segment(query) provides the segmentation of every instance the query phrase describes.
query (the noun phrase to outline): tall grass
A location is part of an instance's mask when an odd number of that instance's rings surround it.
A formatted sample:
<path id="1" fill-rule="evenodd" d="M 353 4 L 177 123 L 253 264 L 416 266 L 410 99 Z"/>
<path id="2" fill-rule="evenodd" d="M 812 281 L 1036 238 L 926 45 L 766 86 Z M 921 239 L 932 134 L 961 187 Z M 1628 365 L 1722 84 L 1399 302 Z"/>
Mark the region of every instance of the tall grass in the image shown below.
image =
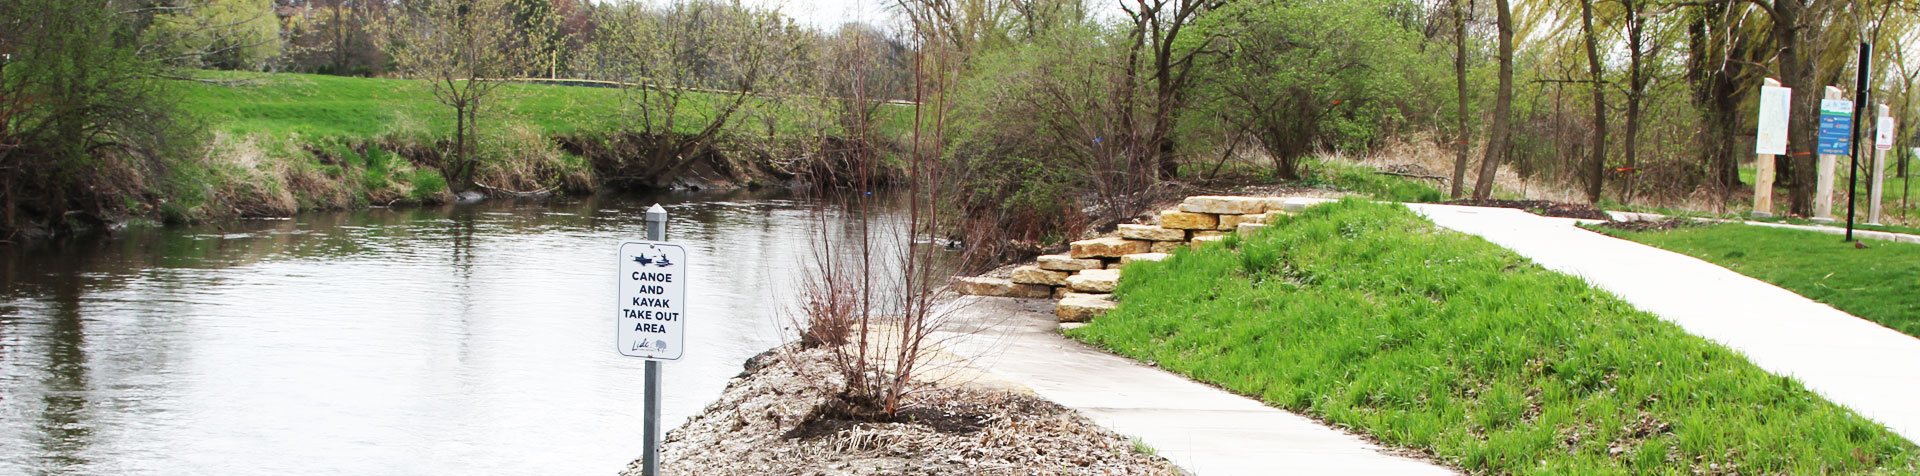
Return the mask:
<path id="1" fill-rule="evenodd" d="M 1133 264 L 1117 290 L 1119 309 L 1068 335 L 1285 408 L 1310 414 L 1401 447 L 1414 448 L 1472 472 L 1494 474 L 1834 474 L 1910 473 L 1920 469 L 1915 446 L 1880 426 L 1811 393 L 1795 380 L 1768 374 L 1733 352 L 1699 338 L 1568 276 L 1549 272 L 1502 248 L 1473 237 L 1443 230 L 1400 207 L 1350 200 L 1314 208 L 1271 225 L 1266 231 L 1175 255 L 1165 262 Z"/>

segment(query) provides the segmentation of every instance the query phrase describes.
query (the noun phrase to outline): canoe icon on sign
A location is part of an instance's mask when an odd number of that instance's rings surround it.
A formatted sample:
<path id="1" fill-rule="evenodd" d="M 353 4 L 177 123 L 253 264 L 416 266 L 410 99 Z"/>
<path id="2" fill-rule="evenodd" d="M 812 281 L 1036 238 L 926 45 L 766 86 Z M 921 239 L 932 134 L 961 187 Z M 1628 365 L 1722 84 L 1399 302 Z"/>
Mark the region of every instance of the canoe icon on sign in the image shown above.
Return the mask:
<path id="1" fill-rule="evenodd" d="M 659 267 L 667 267 L 673 265 L 666 256 L 662 251 L 651 257 L 644 255 L 634 257 L 632 260 L 643 265 L 651 265 Z"/>

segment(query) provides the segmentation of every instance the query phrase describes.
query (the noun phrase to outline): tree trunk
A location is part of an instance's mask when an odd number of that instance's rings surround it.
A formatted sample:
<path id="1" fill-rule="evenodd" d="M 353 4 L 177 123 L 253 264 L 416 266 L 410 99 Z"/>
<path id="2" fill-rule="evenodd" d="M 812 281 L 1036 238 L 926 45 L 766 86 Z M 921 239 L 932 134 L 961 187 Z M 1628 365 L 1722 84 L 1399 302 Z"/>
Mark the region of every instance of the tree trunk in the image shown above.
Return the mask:
<path id="1" fill-rule="evenodd" d="M 1780 0 L 1774 4 L 1774 16 L 1771 29 L 1776 43 L 1780 47 L 1778 64 L 1783 85 L 1795 90 L 1790 105 L 1788 150 L 1789 174 L 1789 213 L 1811 217 L 1816 180 L 1815 150 L 1817 130 L 1817 106 L 1823 95 L 1815 79 L 1810 59 L 1814 57 L 1807 42 L 1802 40 L 1801 16 L 1805 7 L 1800 0 Z"/>
<path id="2" fill-rule="evenodd" d="M 1470 143 L 1469 119 L 1467 109 L 1468 99 L 1467 78 L 1467 57 L 1466 14 L 1462 4 L 1463 0 L 1453 0 L 1455 51 L 1454 66 L 1456 78 L 1457 135 L 1452 145 L 1455 149 L 1455 161 L 1451 184 L 1450 198 L 1459 199 L 1465 195 L 1464 185 L 1468 163 L 1468 150 Z"/>
<path id="3" fill-rule="evenodd" d="M 1587 171 L 1586 197 L 1589 203 L 1597 204 L 1601 198 L 1604 184 L 1607 137 L 1608 130 L 1602 66 L 1597 50 L 1597 40 L 1592 18 L 1592 0 L 1581 0 L 1583 31 L 1586 38 L 1586 50 L 1592 89 L 1594 131 Z"/>
<path id="4" fill-rule="evenodd" d="M 1499 79 L 1490 137 L 1473 194 L 1474 199 L 1485 199 L 1490 197 L 1500 162 L 1507 155 L 1512 93 L 1513 67 L 1513 27 L 1508 0 L 1496 0 L 1498 30 L 1499 34 Z"/>
<path id="5" fill-rule="evenodd" d="M 1627 96 L 1626 136 L 1624 146 L 1626 158 L 1625 163 L 1625 180 L 1622 187 L 1622 204 L 1631 202 L 1635 185 L 1634 177 L 1638 174 L 1637 162 L 1639 122 L 1646 81 L 1643 71 L 1645 60 L 1644 17 L 1639 10 L 1640 2 L 1629 0 L 1624 3 L 1627 9 L 1629 34 L 1628 44 L 1630 52 L 1629 75 L 1629 90 Z"/>
<path id="6" fill-rule="evenodd" d="M 469 125 L 469 105 L 456 105 L 456 134 L 452 160 L 442 160 L 443 172 L 447 177 L 451 191 L 456 193 L 464 191 L 468 188 L 466 182 L 468 164 L 470 159 L 467 142 Z"/>

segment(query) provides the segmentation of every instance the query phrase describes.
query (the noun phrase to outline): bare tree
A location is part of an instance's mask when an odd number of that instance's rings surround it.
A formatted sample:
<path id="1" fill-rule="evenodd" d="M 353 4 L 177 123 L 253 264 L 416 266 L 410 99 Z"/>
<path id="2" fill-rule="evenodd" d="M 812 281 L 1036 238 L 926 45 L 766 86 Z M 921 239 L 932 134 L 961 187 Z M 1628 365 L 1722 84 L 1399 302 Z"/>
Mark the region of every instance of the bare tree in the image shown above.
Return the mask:
<path id="1" fill-rule="evenodd" d="M 705 0 L 676 1 L 656 9 L 633 3 L 603 10 L 606 17 L 600 22 L 599 43 L 601 59 L 610 62 L 615 79 L 625 83 L 626 119 L 652 143 L 645 147 L 646 155 L 631 176 L 606 178 L 661 188 L 702 157 L 695 151 L 709 145 L 725 131 L 727 126 L 758 95 L 778 90 L 777 83 L 795 72 L 787 58 L 799 52 L 800 43 L 788 41 L 788 32 L 796 27 L 776 12 Z"/>
<path id="2" fill-rule="evenodd" d="M 1601 198 L 1604 184 L 1608 125 L 1603 72 L 1598 51 L 1598 35 L 1593 22 L 1593 0 L 1581 0 L 1582 28 L 1585 39 L 1585 49 L 1588 62 L 1593 109 L 1594 132 L 1587 169 L 1586 197 L 1589 203 L 1597 204 Z"/>
<path id="3" fill-rule="evenodd" d="M 1124 108 L 1143 107 L 1144 119 L 1136 119 L 1130 110 L 1120 115 L 1123 130 L 1134 131 L 1125 140 L 1138 145 L 1132 147 L 1158 166 L 1157 176 L 1166 180 L 1176 176 L 1179 164 L 1172 129 L 1182 105 L 1183 94 L 1196 65 L 1195 58 L 1204 48 L 1180 48 L 1181 36 L 1200 14 L 1215 3 L 1205 0 L 1134 0 L 1131 5 L 1121 1 L 1121 8 L 1130 23 L 1124 79 L 1124 96 L 1118 99 Z"/>
<path id="4" fill-rule="evenodd" d="M 478 162 L 472 143 L 481 119 L 491 111 L 492 101 L 511 75 L 529 63 L 526 46 L 517 41 L 510 21 L 513 13 L 507 0 L 414 0 L 389 15 L 381 26 L 388 38 L 388 51 L 404 75 L 424 80 L 437 101 L 453 110 L 455 117 L 454 143 L 440 165 L 454 191 L 465 191 L 474 187 L 474 175 Z"/>
<path id="5" fill-rule="evenodd" d="M 1455 47 L 1454 62 L 1454 72 L 1456 84 L 1456 107 L 1457 135 L 1452 144 L 1455 150 L 1455 161 L 1451 184 L 1450 198 L 1459 199 L 1465 195 L 1464 185 L 1467 168 L 1471 133 L 1469 129 L 1468 106 L 1468 86 L 1467 69 L 1468 51 L 1467 18 L 1470 14 L 1465 6 L 1466 0 L 1451 0 L 1451 7 Z"/>
<path id="6" fill-rule="evenodd" d="M 1509 2 L 1505 0 L 1496 0 L 1497 16 L 1499 35 L 1499 83 L 1493 115 L 1491 132 L 1472 197 L 1476 199 L 1485 199 L 1490 197 L 1500 162 L 1505 159 L 1509 146 L 1512 94 L 1513 66 L 1513 39 L 1514 31 Z"/>

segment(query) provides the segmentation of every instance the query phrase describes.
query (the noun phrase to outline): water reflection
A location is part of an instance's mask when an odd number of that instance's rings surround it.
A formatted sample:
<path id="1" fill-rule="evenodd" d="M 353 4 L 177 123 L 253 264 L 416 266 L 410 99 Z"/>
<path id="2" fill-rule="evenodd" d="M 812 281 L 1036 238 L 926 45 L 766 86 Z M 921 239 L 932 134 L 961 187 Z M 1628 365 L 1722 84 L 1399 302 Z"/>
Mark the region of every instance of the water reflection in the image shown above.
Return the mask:
<path id="1" fill-rule="evenodd" d="M 549 204 L 498 203 L 440 209 L 366 210 L 188 228 L 131 230 L 119 237 L 0 249 L 0 474 L 613 474 L 639 453 L 641 361 L 619 357 L 611 347 L 616 243 L 642 237 L 644 207 L 659 200 L 672 212 L 672 239 L 687 246 L 692 264 L 690 347 L 686 360 L 666 365 L 668 427 L 702 408 L 739 369 L 739 361 L 780 341 L 784 306 L 810 252 L 808 202 L 789 197 L 737 193 L 631 197 L 606 196 Z"/>

